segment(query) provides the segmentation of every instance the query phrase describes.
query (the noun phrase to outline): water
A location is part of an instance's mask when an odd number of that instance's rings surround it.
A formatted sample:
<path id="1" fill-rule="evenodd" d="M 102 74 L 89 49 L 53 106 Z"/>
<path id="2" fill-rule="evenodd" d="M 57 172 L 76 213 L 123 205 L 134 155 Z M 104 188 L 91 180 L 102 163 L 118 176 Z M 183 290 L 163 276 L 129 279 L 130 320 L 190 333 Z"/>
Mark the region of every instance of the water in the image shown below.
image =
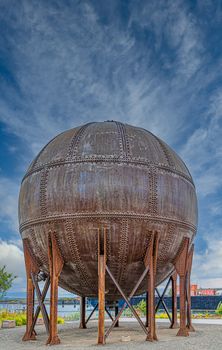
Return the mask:
<path id="1" fill-rule="evenodd" d="M 80 305 L 78 304 L 75 305 L 71 304 L 63 304 L 65 305 L 58 304 L 58 315 L 62 317 L 65 317 L 70 316 L 75 313 L 79 313 L 80 309 Z M 12 304 L 5 302 L 7 303 L 0 303 L 0 310 L 2 309 L 6 309 L 10 312 L 18 312 L 25 311 L 27 305 L 19 303 Z M 87 314 L 91 312 L 90 311 L 94 308 L 90 305 L 87 305 Z M 49 312 L 50 305 L 48 303 L 46 304 L 45 305 L 48 312 Z M 34 306 L 37 307 L 37 305 Z"/>

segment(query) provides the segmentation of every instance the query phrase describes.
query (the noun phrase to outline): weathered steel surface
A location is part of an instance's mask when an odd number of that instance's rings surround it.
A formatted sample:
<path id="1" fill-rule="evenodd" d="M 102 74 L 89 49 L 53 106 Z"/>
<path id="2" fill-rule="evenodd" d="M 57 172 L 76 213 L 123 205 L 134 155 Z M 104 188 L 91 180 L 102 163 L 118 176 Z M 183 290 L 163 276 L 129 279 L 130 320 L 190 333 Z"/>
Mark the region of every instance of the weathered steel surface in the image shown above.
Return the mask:
<path id="1" fill-rule="evenodd" d="M 176 262 L 175 267 L 180 279 L 179 285 L 180 289 L 180 327 L 177 336 L 189 336 L 189 331 L 187 327 L 187 305 L 186 301 L 187 293 L 187 287 L 188 257 L 189 251 L 188 253 L 189 245 L 190 241 L 189 238 L 184 238 L 184 243 L 182 249 L 181 249 Z"/>
<path id="2" fill-rule="evenodd" d="M 98 245 L 97 237 L 98 227 L 107 226 L 107 264 L 124 292 L 129 295 L 144 269 L 143 261 L 152 231 L 158 231 L 160 239 L 158 252 L 156 286 L 173 271 L 173 262 L 177 256 L 184 236 L 190 238 L 192 243 L 196 230 L 197 220 L 197 205 L 195 189 L 191 176 L 184 163 L 168 145 L 146 130 L 117 122 L 96 122 L 69 130 L 57 136 L 45 146 L 31 164 L 22 182 L 19 203 L 19 211 L 20 231 L 23 239 L 27 238 L 33 254 L 41 270 L 49 274 L 47 250 L 47 239 L 49 230 L 54 231 L 64 261 L 64 265 L 59 280 L 59 285 L 65 289 L 83 296 L 98 296 Z M 116 299 L 120 294 L 108 277 L 106 283 L 106 299 Z M 147 290 L 146 278 L 138 289 L 137 295 Z"/>

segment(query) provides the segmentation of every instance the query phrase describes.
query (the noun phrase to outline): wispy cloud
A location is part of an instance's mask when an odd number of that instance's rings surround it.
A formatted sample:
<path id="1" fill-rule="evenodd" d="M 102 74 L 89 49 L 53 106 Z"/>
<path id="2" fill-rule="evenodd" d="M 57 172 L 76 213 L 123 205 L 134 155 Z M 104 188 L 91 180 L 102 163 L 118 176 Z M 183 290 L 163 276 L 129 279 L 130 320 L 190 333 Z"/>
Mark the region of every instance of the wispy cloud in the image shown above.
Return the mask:
<path id="1" fill-rule="evenodd" d="M 0 204 L 0 220 L 1 224 L 0 235 L 2 237 L 7 234 L 3 231 L 3 224 L 7 225 L 8 229 L 7 231 L 11 231 L 12 235 L 18 232 L 18 199 L 19 185 L 18 183 L 13 181 L 8 178 L 2 177 L 0 175 L 0 199 L 1 197 Z"/>
<path id="2" fill-rule="evenodd" d="M 6 270 L 11 273 L 16 277 L 15 281 L 13 283 L 13 288 L 17 291 L 25 290 L 26 283 L 25 278 L 24 256 L 22 250 L 16 245 L 15 244 L 0 240 L 0 266 L 6 266 Z"/>
<path id="3" fill-rule="evenodd" d="M 202 196 L 212 194 L 222 189 L 222 178 L 221 176 L 222 166 L 221 162 L 222 152 L 221 131 L 222 127 L 222 89 L 215 92 L 216 94 L 211 96 L 209 105 L 207 109 L 200 127 L 196 129 L 188 139 L 181 151 L 182 156 L 192 169 L 197 183 L 198 193 Z"/>
<path id="4" fill-rule="evenodd" d="M 67 5 L 56 1 L 52 3 L 23 1 L 21 5 L 10 9 L 11 16 L 7 16 L 7 25 L 11 29 L 2 40 L 7 40 L 11 53 L 11 71 L 13 75 L 14 85 L 6 81 L 1 85 L 5 95 L 2 99 L 0 118 L 12 132 L 28 142 L 34 153 L 51 137 L 62 130 L 90 120 L 118 119 L 147 127 L 173 144 L 178 136 L 178 130 L 185 128 L 186 105 L 180 103 L 187 80 L 194 75 L 202 61 L 202 47 L 201 38 L 194 18 L 180 1 L 172 2 L 147 3 L 140 7 L 132 3 L 130 16 L 126 24 L 120 26 L 118 13 L 114 13 L 111 18 L 108 12 L 109 24 L 102 23 L 98 9 L 90 2 L 84 1 L 71 8 Z M 2 6 L 2 21 L 4 26 L 6 7 Z M 160 53 L 163 43 L 167 43 L 167 49 Z M 151 33 L 143 38 L 143 31 Z M 138 27 L 138 35 L 134 27 Z"/>
<path id="5" fill-rule="evenodd" d="M 222 94 L 220 72 L 222 68 L 222 61 L 220 40 L 221 32 L 220 26 L 222 15 L 221 10 L 212 2 L 192 4 L 188 1 L 117 1 L 84 1 L 63 2 L 56 0 L 52 2 L 48 1 L 13 0 L 0 2 L 0 74 L 0 119 L 9 134 L 17 135 L 25 152 L 12 147 L 8 152 L 17 156 L 18 175 L 16 179 L 9 173 L 1 173 L 0 182 L 0 219 L 3 231 L 6 224 L 8 232 L 13 232 L 13 239 L 18 240 L 14 234 L 17 229 L 17 201 L 19 186 L 17 179 L 23 175 L 24 167 L 50 138 L 64 130 L 92 120 L 99 121 L 110 119 L 115 119 L 149 129 L 176 149 L 188 165 L 196 183 L 199 198 L 200 230 L 197 240 L 197 250 L 196 261 L 201 261 L 200 250 L 204 255 L 208 246 L 209 265 L 215 248 L 206 237 L 205 227 L 209 225 L 212 237 L 221 242 L 221 238 L 217 236 L 220 226 L 219 210 L 222 188 L 221 166 L 222 145 L 221 138 Z M 2 230 L 0 237 L 5 237 Z"/>
<path id="6" fill-rule="evenodd" d="M 213 236 L 210 231 L 207 238 L 206 236 L 207 247 L 206 252 L 199 254 L 195 254 L 194 265 L 193 267 L 192 278 L 193 283 L 198 283 L 199 286 L 207 288 L 214 287 L 222 288 L 222 269 L 221 264 L 217 263 L 222 260 L 222 239 L 218 238 L 211 237 Z"/>

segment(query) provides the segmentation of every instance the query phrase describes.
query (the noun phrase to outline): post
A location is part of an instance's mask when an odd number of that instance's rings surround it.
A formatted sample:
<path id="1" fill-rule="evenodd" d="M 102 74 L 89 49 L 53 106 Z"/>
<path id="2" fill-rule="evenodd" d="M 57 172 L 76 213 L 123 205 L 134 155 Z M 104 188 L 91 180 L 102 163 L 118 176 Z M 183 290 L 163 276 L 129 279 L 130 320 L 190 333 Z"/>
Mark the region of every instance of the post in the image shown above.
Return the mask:
<path id="1" fill-rule="evenodd" d="M 105 344 L 105 282 L 106 260 L 106 228 L 99 230 L 98 231 L 98 344 Z"/>
<path id="2" fill-rule="evenodd" d="M 28 243 L 28 239 L 24 239 L 23 241 L 24 253 L 26 271 L 27 279 L 27 305 L 26 314 L 27 320 L 26 327 L 26 331 L 22 339 L 24 341 L 31 340 L 35 340 L 36 338 L 34 328 L 32 331 L 32 327 L 34 316 L 34 289 L 35 291 L 34 285 L 32 279 L 32 273 L 36 275 L 38 274 L 39 270 L 39 269 L 31 254 L 30 248 Z"/>
<path id="3" fill-rule="evenodd" d="M 145 326 L 148 327 L 148 292 L 146 292 L 146 317 Z"/>
<path id="4" fill-rule="evenodd" d="M 175 267 L 180 279 L 180 327 L 177 336 L 189 336 L 188 330 L 186 326 L 186 318 L 187 314 L 186 305 L 186 292 L 187 294 L 186 288 L 186 284 L 187 264 L 188 252 L 190 239 L 186 237 L 185 237 L 182 243 L 182 247 L 179 255 L 175 264 Z"/>
<path id="5" fill-rule="evenodd" d="M 119 310 L 118 301 L 116 301 L 115 306 L 115 319 L 117 317 Z M 118 320 L 115 325 L 114 327 L 119 327 L 119 320 Z"/>
<path id="6" fill-rule="evenodd" d="M 50 274 L 50 279 L 51 283 L 50 290 L 50 317 L 49 332 L 49 336 L 46 344 L 52 345 L 59 344 L 60 340 L 57 333 L 57 315 L 58 293 L 58 284 L 59 276 L 62 270 L 64 262 L 58 247 L 55 236 L 55 233 L 49 232 L 48 243 L 48 254 Z"/>
<path id="7" fill-rule="evenodd" d="M 147 340 L 152 341 L 155 339 L 154 330 L 154 319 L 155 315 L 154 306 L 154 292 L 153 294 L 154 284 L 153 271 L 152 262 L 150 266 L 151 271 L 148 275 L 148 291 L 149 289 L 148 296 L 148 333 Z"/>
<path id="8" fill-rule="evenodd" d="M 173 329 L 177 328 L 179 327 L 177 317 L 177 272 L 175 271 L 170 278 L 171 278 L 172 294 L 172 322 L 170 328 Z"/>
<path id="9" fill-rule="evenodd" d="M 189 252 L 188 257 L 187 275 L 187 327 L 190 332 L 195 332 L 195 330 L 192 324 L 191 309 L 191 291 L 190 280 L 192 264 L 194 248 L 194 244 L 193 244 Z"/>
<path id="10" fill-rule="evenodd" d="M 148 291 L 147 289 L 148 297 L 148 319 L 147 317 L 148 325 L 148 332 L 147 339 L 145 340 L 152 341 L 157 340 L 155 322 L 155 284 L 156 266 L 157 260 L 158 246 L 159 238 L 157 233 L 156 232 L 152 234 L 152 238 L 151 240 L 150 247 L 148 250 L 148 254 L 146 264 L 148 263 L 149 267 L 148 276 Z"/>
<path id="11" fill-rule="evenodd" d="M 156 333 L 156 328 L 155 311 L 155 290 L 156 278 L 157 266 L 157 262 L 159 246 L 159 238 L 160 240 L 159 233 L 157 232 L 155 232 L 154 241 L 153 258 L 153 262 L 154 280 L 154 287 L 153 294 L 154 302 L 153 306 L 154 310 L 154 316 L 153 320 L 154 326 L 154 340 L 158 340 Z"/>
<path id="12" fill-rule="evenodd" d="M 82 329 L 86 329 L 86 317 L 85 319 L 86 313 L 86 298 L 83 296 L 81 296 L 80 301 L 80 323 L 79 328 Z"/>

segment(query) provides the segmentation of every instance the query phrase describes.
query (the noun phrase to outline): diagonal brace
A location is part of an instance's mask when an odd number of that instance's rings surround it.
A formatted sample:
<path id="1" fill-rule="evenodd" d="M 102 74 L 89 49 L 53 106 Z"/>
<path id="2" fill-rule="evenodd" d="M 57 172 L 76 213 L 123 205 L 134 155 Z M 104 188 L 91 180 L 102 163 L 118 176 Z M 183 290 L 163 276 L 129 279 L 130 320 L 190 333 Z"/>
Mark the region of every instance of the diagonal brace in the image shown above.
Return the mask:
<path id="1" fill-rule="evenodd" d="M 172 319 L 169 312 L 164 300 L 165 295 L 171 281 L 170 277 L 166 285 L 162 294 L 161 296 L 157 288 L 155 288 L 155 290 L 159 298 L 159 300 L 157 304 L 155 310 L 155 314 L 159 309 L 161 302 L 163 306 L 171 323 L 172 323 Z"/>
<path id="2" fill-rule="evenodd" d="M 85 324 L 86 322 L 86 325 L 91 318 L 93 314 L 97 308 L 98 307 L 98 303 L 97 303 L 91 312 L 86 320 Z"/>
<path id="3" fill-rule="evenodd" d="M 145 334 L 147 334 L 147 330 L 143 323 L 138 315 L 135 310 L 130 303 L 129 299 L 127 297 L 116 280 L 115 279 L 108 267 L 106 264 L 106 270 L 108 273 L 113 282 L 119 291 L 125 301 L 125 304 L 123 305 L 127 304 L 130 309 L 139 323 L 142 329 L 144 330 Z M 118 320 L 125 307 L 124 305 L 120 311 L 110 328 L 106 333 L 105 337 L 107 338 L 111 330 L 114 326 Z M 144 276 L 143 279 L 147 273 L 148 269 L 148 267 L 147 267 L 144 272 L 142 276 Z M 137 287 L 138 289 L 138 284 Z"/>
<path id="4" fill-rule="evenodd" d="M 113 322 L 114 320 L 112 316 L 107 307 L 105 307 L 105 310 L 107 314 L 110 318 Z"/>
<path id="5" fill-rule="evenodd" d="M 109 329 L 107 331 L 105 335 L 105 338 L 107 338 L 112 330 L 114 328 L 122 314 L 124 310 L 127 305 L 126 301 L 118 313 Z M 134 295 L 139 286 L 147 274 L 149 269 L 148 265 L 146 268 L 139 279 L 137 283 L 130 294 L 128 298 L 129 302 L 131 299 Z"/>
<path id="6" fill-rule="evenodd" d="M 47 278 L 43 289 L 41 293 L 37 280 L 37 276 L 32 273 L 31 272 L 31 277 L 36 291 L 36 295 L 38 300 L 39 305 L 37 307 L 33 320 L 31 328 L 31 331 L 33 331 L 39 315 L 39 314 L 41 310 L 43 318 L 47 333 L 49 333 L 49 319 L 44 302 L 46 295 L 50 285 L 50 277 L 48 276 Z"/>

